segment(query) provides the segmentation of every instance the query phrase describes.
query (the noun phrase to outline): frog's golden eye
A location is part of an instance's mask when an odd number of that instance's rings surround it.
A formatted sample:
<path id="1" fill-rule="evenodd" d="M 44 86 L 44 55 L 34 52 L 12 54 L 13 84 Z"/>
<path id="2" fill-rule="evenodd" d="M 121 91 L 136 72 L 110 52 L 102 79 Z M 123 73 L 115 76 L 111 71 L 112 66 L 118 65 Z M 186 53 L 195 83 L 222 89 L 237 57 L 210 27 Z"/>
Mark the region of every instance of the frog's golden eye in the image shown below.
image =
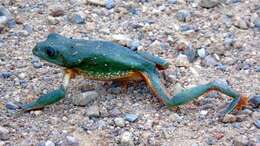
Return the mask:
<path id="1" fill-rule="evenodd" d="M 52 48 L 48 47 L 47 49 L 46 47 L 46 52 L 49 57 L 54 57 L 56 54 L 55 50 Z"/>

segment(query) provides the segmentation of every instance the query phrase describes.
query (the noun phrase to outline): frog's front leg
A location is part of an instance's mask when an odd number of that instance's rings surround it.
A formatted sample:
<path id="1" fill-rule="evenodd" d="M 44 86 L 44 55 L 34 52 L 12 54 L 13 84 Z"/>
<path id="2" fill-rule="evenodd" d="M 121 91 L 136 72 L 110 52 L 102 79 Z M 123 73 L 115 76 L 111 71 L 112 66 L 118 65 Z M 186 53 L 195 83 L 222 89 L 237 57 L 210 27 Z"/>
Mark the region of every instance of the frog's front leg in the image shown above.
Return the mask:
<path id="1" fill-rule="evenodd" d="M 66 90 L 69 84 L 70 79 L 75 77 L 75 71 L 71 69 L 67 69 L 66 71 L 65 69 L 65 74 L 64 76 L 63 83 L 60 87 L 59 89 L 55 90 L 52 91 L 39 97 L 39 98 L 35 100 L 30 103 L 22 105 L 21 108 L 23 111 L 27 111 L 39 109 L 44 108 L 46 106 L 57 102 L 65 97 Z"/>
<path id="2" fill-rule="evenodd" d="M 221 82 L 217 80 L 203 85 L 199 85 L 195 87 L 188 89 L 176 94 L 174 97 L 170 97 L 164 89 L 158 77 L 159 76 L 154 73 L 143 73 L 144 78 L 149 86 L 156 95 L 161 98 L 166 105 L 171 108 L 180 105 L 187 103 L 195 99 L 209 91 L 212 90 L 220 91 L 220 92 L 233 98 L 233 100 L 232 101 L 224 112 L 224 114 L 230 113 L 234 108 L 240 109 L 248 104 L 248 97 L 244 96 L 242 96 L 225 83 Z"/>

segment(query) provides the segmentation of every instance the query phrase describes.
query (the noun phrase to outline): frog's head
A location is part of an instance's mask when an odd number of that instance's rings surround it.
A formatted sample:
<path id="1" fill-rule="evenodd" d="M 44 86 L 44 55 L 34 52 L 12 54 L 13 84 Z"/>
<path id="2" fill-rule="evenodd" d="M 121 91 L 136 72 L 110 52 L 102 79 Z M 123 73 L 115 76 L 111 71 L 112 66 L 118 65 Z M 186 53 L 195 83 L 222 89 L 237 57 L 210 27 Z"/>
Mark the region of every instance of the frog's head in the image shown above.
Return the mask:
<path id="1" fill-rule="evenodd" d="M 56 33 L 53 33 L 49 34 L 46 40 L 38 43 L 36 45 L 33 49 L 33 54 L 41 58 L 42 59 L 55 64 L 66 67 L 71 67 L 73 66 L 75 62 L 74 60 L 75 60 L 77 56 L 75 56 L 73 57 L 71 50 L 72 51 L 71 47 L 73 44 L 71 40 L 71 39 L 64 37 Z"/>

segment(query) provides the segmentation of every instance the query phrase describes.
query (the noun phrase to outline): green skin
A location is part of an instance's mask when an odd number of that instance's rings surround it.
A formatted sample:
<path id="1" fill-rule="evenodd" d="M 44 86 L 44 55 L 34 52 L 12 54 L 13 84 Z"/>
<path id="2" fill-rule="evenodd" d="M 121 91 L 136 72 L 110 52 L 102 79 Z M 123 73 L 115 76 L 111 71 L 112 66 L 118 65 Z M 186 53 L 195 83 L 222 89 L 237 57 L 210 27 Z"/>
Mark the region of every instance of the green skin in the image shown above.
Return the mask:
<path id="1" fill-rule="evenodd" d="M 232 101 L 224 112 L 224 114 L 229 113 L 234 109 L 239 102 L 241 97 L 239 94 L 226 84 L 217 80 L 204 85 L 200 85 L 190 89 L 187 89 L 182 92 L 177 94 L 173 97 L 168 96 L 163 87 L 159 78 L 157 70 L 160 69 L 165 69 L 169 67 L 169 63 L 166 61 L 147 52 L 136 52 L 114 43 L 106 41 L 96 41 L 73 39 L 67 38 L 55 33 L 51 33 L 45 41 L 37 43 L 37 44 L 33 49 L 33 54 L 47 61 L 64 67 L 70 69 L 77 69 L 89 79 L 104 80 L 119 80 L 127 76 L 128 73 L 133 72 L 138 72 L 147 77 L 147 83 L 155 94 L 170 108 L 187 103 L 197 98 L 210 90 L 217 90 L 233 98 Z M 31 103 L 20 106 L 24 111 L 28 111 L 41 108 L 54 103 L 64 98 L 68 83 L 65 83 L 58 89 L 48 93 L 40 97 Z M 69 80 L 65 76 L 65 80 Z"/>

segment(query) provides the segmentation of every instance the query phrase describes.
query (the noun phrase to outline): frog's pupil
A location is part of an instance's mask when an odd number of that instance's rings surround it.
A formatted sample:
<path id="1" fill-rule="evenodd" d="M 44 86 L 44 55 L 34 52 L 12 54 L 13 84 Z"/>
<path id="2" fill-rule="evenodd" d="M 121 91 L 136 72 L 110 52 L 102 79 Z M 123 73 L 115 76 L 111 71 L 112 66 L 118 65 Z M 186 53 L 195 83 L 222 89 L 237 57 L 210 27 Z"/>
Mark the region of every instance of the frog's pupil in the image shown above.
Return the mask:
<path id="1" fill-rule="evenodd" d="M 55 53 L 54 49 L 50 48 L 47 48 L 46 52 L 47 50 L 47 55 L 51 57 L 52 57 L 56 54 Z"/>

